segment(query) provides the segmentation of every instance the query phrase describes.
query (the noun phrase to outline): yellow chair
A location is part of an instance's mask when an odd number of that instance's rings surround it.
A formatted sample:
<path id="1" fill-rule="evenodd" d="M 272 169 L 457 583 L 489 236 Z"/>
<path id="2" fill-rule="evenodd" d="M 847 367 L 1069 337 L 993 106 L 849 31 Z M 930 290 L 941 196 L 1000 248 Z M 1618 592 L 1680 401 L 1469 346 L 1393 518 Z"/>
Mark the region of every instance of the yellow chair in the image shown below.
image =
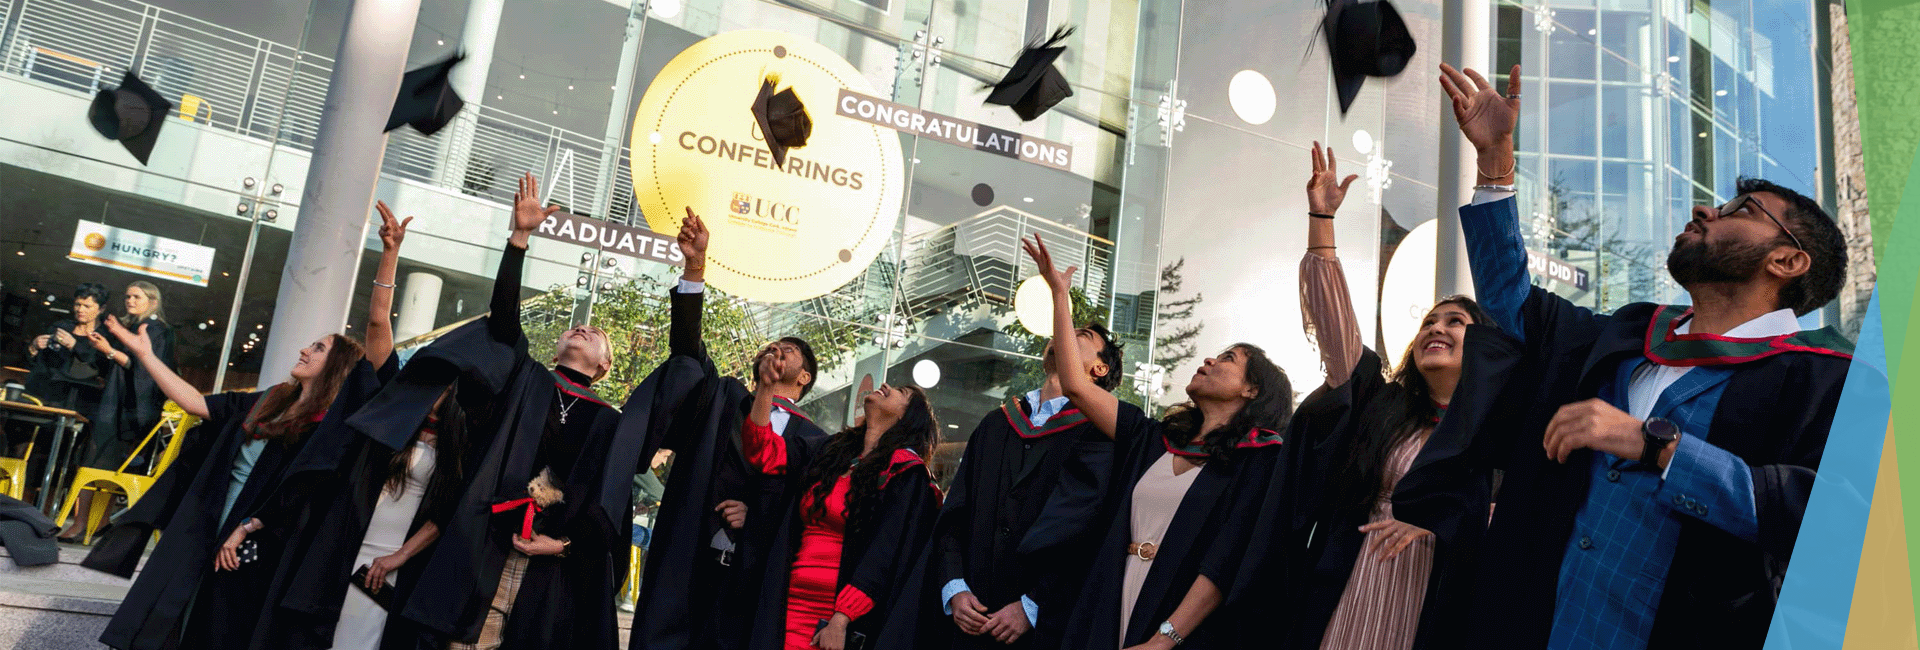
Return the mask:
<path id="1" fill-rule="evenodd" d="M 28 479 L 27 464 L 31 457 L 35 439 L 40 434 L 37 425 L 21 458 L 0 457 L 0 492 L 17 499 L 24 499 L 24 490 Z M 45 406 L 43 401 L 31 395 L 21 393 L 20 398 L 37 406 Z"/>
<path id="2" fill-rule="evenodd" d="M 164 404 L 162 417 L 140 444 L 116 470 L 109 470 L 85 467 L 76 468 L 74 481 L 56 520 L 56 525 L 63 527 L 76 505 L 78 496 L 82 490 L 92 490 L 95 494 L 91 500 L 82 543 L 90 544 L 92 537 L 106 517 L 115 495 L 125 495 L 129 506 L 136 502 L 178 455 L 187 431 L 199 423 L 201 419 L 186 412 L 174 402 L 169 401 Z M 169 432 L 161 453 L 150 473 L 126 472 L 127 468 L 164 429 Z"/>

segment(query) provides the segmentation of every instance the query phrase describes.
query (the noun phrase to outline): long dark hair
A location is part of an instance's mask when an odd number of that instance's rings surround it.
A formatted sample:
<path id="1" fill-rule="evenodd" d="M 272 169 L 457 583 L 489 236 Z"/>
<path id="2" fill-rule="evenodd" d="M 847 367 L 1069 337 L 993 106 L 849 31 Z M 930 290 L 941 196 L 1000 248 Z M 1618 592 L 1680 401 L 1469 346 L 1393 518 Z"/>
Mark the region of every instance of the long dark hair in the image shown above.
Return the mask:
<path id="1" fill-rule="evenodd" d="M 361 344 L 354 339 L 338 334 L 331 334 L 327 359 L 318 375 L 310 382 L 301 383 L 290 380 L 271 387 L 249 415 L 244 428 L 255 435 L 288 443 L 295 442 L 315 425 L 315 418 L 329 408 L 349 373 L 364 354 Z M 319 391 L 314 400 L 302 407 L 301 399 L 307 390 Z"/>
<path id="2" fill-rule="evenodd" d="M 1344 512 L 1363 517 L 1368 516 L 1379 499 L 1390 494 L 1386 466 L 1394 449 L 1432 424 L 1436 407 L 1431 388 L 1415 361 L 1415 353 L 1421 344 L 1417 335 L 1404 352 L 1397 367 L 1391 370 L 1387 383 L 1369 404 L 1355 405 L 1358 410 L 1356 430 L 1344 437 L 1336 457 L 1345 461 L 1337 470 L 1334 486 L 1334 505 Z M 1473 298 L 1457 294 L 1439 301 L 1429 311 L 1448 305 L 1457 305 L 1478 325 L 1495 326 L 1493 319 Z"/>
<path id="3" fill-rule="evenodd" d="M 1262 348 L 1248 343 L 1236 343 L 1228 348 L 1240 350 L 1244 357 L 1245 381 L 1257 389 L 1257 395 L 1245 405 L 1225 424 L 1205 434 L 1203 446 L 1210 460 L 1225 460 L 1230 458 L 1240 442 L 1246 439 L 1251 428 L 1258 428 L 1281 432 L 1292 415 L 1293 393 L 1288 376 L 1268 356 Z M 1191 400 L 1171 408 L 1162 420 L 1168 439 L 1177 445 L 1190 444 L 1204 424 L 1201 412 Z"/>
<path id="4" fill-rule="evenodd" d="M 827 500 L 839 476 L 852 465 L 847 503 L 847 537 L 865 531 L 880 513 L 881 472 L 887 469 L 896 450 L 909 449 L 924 458 L 929 458 L 938 428 L 925 391 L 917 387 L 908 386 L 900 388 L 913 394 L 906 410 L 899 420 L 880 437 L 871 453 L 861 456 L 867 431 L 865 425 L 847 428 L 832 437 L 806 470 L 804 481 L 810 500 L 809 513 L 816 517 L 825 516 Z"/>
<path id="5" fill-rule="evenodd" d="M 466 416 L 458 401 L 458 382 L 448 388 L 427 421 L 413 433 L 404 446 L 390 455 L 383 468 L 383 492 L 402 493 L 406 489 L 414 445 L 420 440 L 423 430 L 432 429 L 435 433 L 435 465 L 428 481 L 423 499 L 425 506 L 431 511 L 439 511 L 450 505 L 449 500 L 457 498 L 464 485 L 463 451 L 466 440 Z"/>

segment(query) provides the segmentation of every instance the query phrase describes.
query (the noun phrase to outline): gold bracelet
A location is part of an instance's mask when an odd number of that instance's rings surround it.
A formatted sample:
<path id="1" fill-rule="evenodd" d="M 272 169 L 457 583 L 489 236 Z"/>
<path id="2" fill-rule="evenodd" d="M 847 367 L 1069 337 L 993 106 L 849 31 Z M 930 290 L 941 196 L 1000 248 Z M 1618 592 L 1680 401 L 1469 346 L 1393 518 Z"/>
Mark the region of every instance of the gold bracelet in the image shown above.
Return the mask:
<path id="1" fill-rule="evenodd" d="M 1505 172 L 1497 175 L 1491 175 L 1476 167 L 1476 170 L 1481 176 L 1490 180 L 1496 180 L 1507 177 L 1513 174 L 1517 167 L 1517 157 Z"/>

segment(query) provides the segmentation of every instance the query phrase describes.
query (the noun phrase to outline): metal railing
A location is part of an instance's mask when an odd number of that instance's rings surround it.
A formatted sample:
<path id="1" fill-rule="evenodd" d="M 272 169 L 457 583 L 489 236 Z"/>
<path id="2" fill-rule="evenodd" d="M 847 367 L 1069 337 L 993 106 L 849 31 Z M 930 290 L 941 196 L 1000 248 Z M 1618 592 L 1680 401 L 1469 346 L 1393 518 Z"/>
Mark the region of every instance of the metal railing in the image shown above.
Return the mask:
<path id="1" fill-rule="evenodd" d="M 135 0 L 0 0 L 0 72 L 86 95 L 115 84 L 131 68 L 176 106 L 173 117 L 292 149 L 310 151 L 316 138 L 333 60 Z M 558 189 L 571 212 L 598 213 L 595 194 L 606 145 L 601 139 L 472 102 L 459 121 L 430 138 L 408 129 L 391 132 L 382 170 L 385 174 L 508 204 L 518 175 L 531 170 Z M 627 174 L 618 173 L 608 218 L 630 224 L 638 215 Z M 450 135 L 463 129 L 458 155 L 448 155 Z M 465 169 L 448 169 L 447 160 L 463 161 Z M 629 152 L 622 146 L 619 158 L 623 169 Z"/>
<path id="2" fill-rule="evenodd" d="M 1039 272 L 1021 249 L 1020 238 L 1038 232 L 1045 238 L 1059 267 L 1080 266 L 1075 282 L 1095 305 L 1106 303 L 1114 259 L 1114 242 L 1014 208 L 1001 206 L 955 223 L 910 237 L 904 243 L 905 261 L 902 265 L 900 283 L 905 315 L 915 320 L 958 306 L 971 306 L 983 303 L 1011 305 L 1020 283 Z"/>

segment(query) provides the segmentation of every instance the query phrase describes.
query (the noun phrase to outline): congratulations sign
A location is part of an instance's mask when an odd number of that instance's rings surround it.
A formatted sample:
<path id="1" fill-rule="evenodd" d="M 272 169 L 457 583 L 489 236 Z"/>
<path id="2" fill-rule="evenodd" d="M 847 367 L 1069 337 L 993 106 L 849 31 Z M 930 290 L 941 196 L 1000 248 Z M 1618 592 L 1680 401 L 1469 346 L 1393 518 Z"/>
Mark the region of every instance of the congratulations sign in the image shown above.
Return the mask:
<path id="1" fill-rule="evenodd" d="M 826 47 L 778 31 L 744 30 L 719 34 L 696 43 L 671 60 L 648 87 L 632 125 L 632 172 L 636 198 L 651 230 L 672 237 L 688 207 L 703 217 L 712 233 L 706 279 L 728 293 L 764 302 L 792 302 L 822 295 L 847 283 L 863 271 L 886 245 L 901 208 L 904 175 L 897 134 L 880 126 L 837 116 L 833 107 L 843 88 L 871 94 L 871 87 L 857 69 Z M 784 165 L 775 163 L 750 109 L 762 80 L 775 75 L 781 88 L 792 86 L 814 123 L 806 147 L 788 150 Z"/>
<path id="2" fill-rule="evenodd" d="M 204 287 L 211 272 L 214 254 L 213 248 L 84 220 L 78 222 L 68 259 L 84 263 L 114 268 Z"/>
<path id="3" fill-rule="evenodd" d="M 838 115 L 953 144 L 1070 172 L 1072 151 L 1070 146 L 919 109 L 843 89 L 835 106 Z"/>

